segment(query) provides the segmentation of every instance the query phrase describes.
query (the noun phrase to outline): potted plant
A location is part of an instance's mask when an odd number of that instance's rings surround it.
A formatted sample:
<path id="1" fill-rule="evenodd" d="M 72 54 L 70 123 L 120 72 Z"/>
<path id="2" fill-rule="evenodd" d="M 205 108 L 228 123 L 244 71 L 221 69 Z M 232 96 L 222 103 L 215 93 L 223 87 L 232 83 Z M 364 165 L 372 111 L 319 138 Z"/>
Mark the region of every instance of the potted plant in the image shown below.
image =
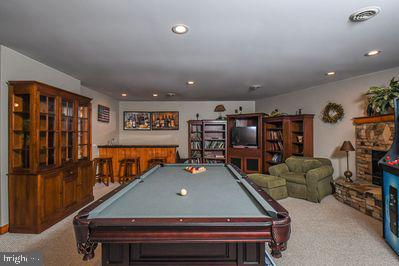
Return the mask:
<path id="1" fill-rule="evenodd" d="M 382 86 L 380 87 L 376 86 L 370 87 L 366 94 L 368 101 L 367 112 L 369 116 L 373 115 L 384 114 L 392 113 L 394 106 L 394 99 L 399 97 L 399 78 L 395 79 L 395 76 L 390 80 L 389 87 Z"/>

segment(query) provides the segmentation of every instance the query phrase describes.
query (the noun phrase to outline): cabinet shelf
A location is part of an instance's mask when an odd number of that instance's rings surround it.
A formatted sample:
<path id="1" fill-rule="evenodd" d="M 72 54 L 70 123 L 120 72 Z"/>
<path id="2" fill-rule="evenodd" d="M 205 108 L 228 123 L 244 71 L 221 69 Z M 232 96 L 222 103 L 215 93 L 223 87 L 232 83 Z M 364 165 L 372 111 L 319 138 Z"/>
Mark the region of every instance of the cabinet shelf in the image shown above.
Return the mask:
<path id="1" fill-rule="evenodd" d="M 28 148 L 13 148 L 14 151 L 27 151 L 30 149 Z"/>
<path id="2" fill-rule="evenodd" d="M 27 111 L 13 111 L 14 114 L 19 114 L 28 115 L 31 113 Z"/>
<path id="3" fill-rule="evenodd" d="M 41 112 L 40 111 L 40 115 L 43 116 L 55 116 L 56 114 L 55 113 Z"/>
<path id="4" fill-rule="evenodd" d="M 206 130 L 203 132 L 208 133 L 224 133 L 227 131 L 223 130 Z"/>
<path id="5" fill-rule="evenodd" d="M 276 151 L 270 150 L 266 150 L 266 152 L 271 153 L 282 153 L 282 151 Z"/>
<path id="6" fill-rule="evenodd" d="M 283 162 L 277 162 L 270 160 L 266 160 L 267 163 L 274 165 L 280 164 Z"/>

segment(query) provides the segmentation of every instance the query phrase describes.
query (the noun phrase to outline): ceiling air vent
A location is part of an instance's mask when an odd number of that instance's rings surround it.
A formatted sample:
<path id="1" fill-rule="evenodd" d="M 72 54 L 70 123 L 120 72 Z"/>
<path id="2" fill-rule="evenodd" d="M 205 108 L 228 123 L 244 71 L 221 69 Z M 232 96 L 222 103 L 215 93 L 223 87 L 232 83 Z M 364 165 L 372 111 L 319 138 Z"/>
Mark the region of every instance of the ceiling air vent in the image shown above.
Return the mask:
<path id="1" fill-rule="evenodd" d="M 362 22 L 372 18 L 378 14 L 381 10 L 379 7 L 375 6 L 369 6 L 371 7 L 366 7 L 359 10 L 350 15 L 349 19 L 353 22 Z"/>

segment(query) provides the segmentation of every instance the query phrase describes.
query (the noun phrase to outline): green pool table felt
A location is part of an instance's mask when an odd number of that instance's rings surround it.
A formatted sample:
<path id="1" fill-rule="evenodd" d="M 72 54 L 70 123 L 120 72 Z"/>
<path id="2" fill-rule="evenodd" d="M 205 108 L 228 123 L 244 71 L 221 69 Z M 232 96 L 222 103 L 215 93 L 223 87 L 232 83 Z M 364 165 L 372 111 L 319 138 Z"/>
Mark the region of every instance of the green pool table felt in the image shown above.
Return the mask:
<path id="1" fill-rule="evenodd" d="M 257 195 L 256 191 L 243 179 L 238 175 L 232 167 L 219 164 L 215 165 L 205 165 L 207 171 L 197 174 L 192 174 L 184 170 L 187 165 L 181 164 L 155 166 L 139 178 L 135 180 L 90 212 L 88 218 L 174 218 L 178 217 L 187 218 L 210 217 L 214 218 L 223 217 L 266 217 L 275 211 L 267 202 Z M 187 189 L 188 194 L 184 196 L 179 195 L 181 188 Z"/>

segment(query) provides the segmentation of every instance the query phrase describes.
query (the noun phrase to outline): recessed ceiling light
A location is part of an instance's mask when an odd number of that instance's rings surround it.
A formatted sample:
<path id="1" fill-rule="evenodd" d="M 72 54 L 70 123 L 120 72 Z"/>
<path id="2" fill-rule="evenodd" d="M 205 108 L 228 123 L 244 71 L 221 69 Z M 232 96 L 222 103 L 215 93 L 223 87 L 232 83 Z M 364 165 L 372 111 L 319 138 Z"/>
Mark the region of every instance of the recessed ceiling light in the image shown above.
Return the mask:
<path id="1" fill-rule="evenodd" d="M 158 97 L 159 96 L 158 93 L 153 93 L 153 97 Z"/>
<path id="2" fill-rule="evenodd" d="M 364 55 L 368 57 L 375 56 L 381 53 L 381 51 L 379 50 L 373 50 L 368 52 Z"/>
<path id="3" fill-rule="evenodd" d="M 124 97 L 126 97 L 128 95 L 125 93 L 120 94 Z"/>
<path id="4" fill-rule="evenodd" d="M 336 72 L 332 71 L 325 73 L 326 76 L 332 76 L 336 75 Z"/>
<path id="5" fill-rule="evenodd" d="M 188 82 L 187 80 L 187 85 L 194 85 L 195 83 L 195 81 L 189 80 Z"/>
<path id="6" fill-rule="evenodd" d="M 257 90 L 261 88 L 263 86 L 259 84 L 257 84 L 249 86 L 249 91 L 252 92 Z"/>
<path id="7" fill-rule="evenodd" d="M 176 24 L 178 25 L 174 25 L 172 28 L 172 31 L 177 34 L 185 34 L 188 30 L 188 26 L 187 26 L 183 24 Z"/>
<path id="8" fill-rule="evenodd" d="M 176 94 L 173 92 L 168 92 L 166 95 L 169 97 L 174 97 Z"/>

